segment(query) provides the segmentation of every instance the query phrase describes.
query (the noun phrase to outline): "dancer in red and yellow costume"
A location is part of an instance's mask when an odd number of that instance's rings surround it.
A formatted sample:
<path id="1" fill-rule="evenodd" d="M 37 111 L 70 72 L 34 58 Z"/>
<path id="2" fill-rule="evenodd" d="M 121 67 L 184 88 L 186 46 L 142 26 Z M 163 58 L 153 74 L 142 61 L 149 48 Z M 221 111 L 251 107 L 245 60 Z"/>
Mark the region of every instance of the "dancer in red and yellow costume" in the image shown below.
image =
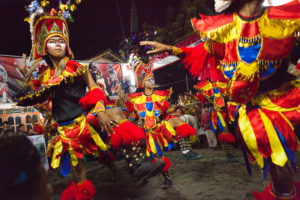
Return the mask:
<path id="1" fill-rule="evenodd" d="M 127 110 L 130 114 L 131 120 L 136 122 L 139 126 L 143 128 L 146 136 L 146 155 L 155 161 L 158 158 L 162 158 L 166 164 L 162 172 L 165 180 L 162 186 L 163 189 L 167 189 L 172 183 L 169 173 L 169 169 L 171 165 L 171 161 L 167 157 L 163 156 L 163 151 L 172 149 L 172 147 L 176 141 L 175 137 L 175 133 L 174 129 L 163 120 L 161 119 L 166 112 L 168 107 L 168 102 L 167 100 L 170 96 L 172 92 L 171 90 L 158 91 L 154 91 L 154 77 L 152 73 L 152 65 L 147 65 L 142 62 L 138 64 L 135 70 L 136 81 L 139 88 L 144 88 L 144 92 L 132 93 L 126 96 L 125 97 L 124 93 L 119 91 L 118 93 L 121 99 L 125 102 Z"/>
<path id="2" fill-rule="evenodd" d="M 44 102 L 51 99 L 52 103 L 52 116 L 58 124 L 57 131 L 60 133 L 55 142 L 51 165 L 52 168 L 57 168 L 61 165 L 64 172 L 72 170 L 74 177 L 74 181 L 62 193 L 61 199 L 89 199 L 93 198 L 95 191 L 93 184 L 86 177 L 86 172 L 82 160 L 85 154 L 91 154 L 96 155 L 99 151 L 104 152 L 108 150 L 110 142 L 113 148 L 136 149 L 139 144 L 140 140 L 144 139 L 144 133 L 139 127 L 130 122 L 128 122 L 122 112 L 117 108 L 105 110 L 106 96 L 94 81 L 88 67 L 80 64 L 72 60 L 74 56 L 69 45 L 69 35 L 68 26 L 66 20 L 71 18 L 72 7 L 76 8 L 75 2 L 68 1 L 72 6 L 62 4 L 58 2 L 45 3 L 45 0 L 40 6 L 38 1 L 33 1 L 28 8 L 30 15 L 29 21 L 31 26 L 33 46 L 31 56 L 34 62 L 28 71 L 26 64 L 25 58 L 22 66 L 17 66 L 25 77 L 26 84 L 32 88 L 27 94 L 19 99 L 18 104 L 21 106 L 26 106 Z M 147 179 L 156 174 L 164 167 L 164 163 L 160 161 L 155 164 L 149 163 L 142 163 L 142 156 L 136 156 L 137 151 L 133 150 L 125 155 L 132 159 L 128 160 L 129 169 L 138 186 L 145 183 Z M 58 12 L 51 6 L 60 6 Z M 101 128 L 104 132 L 100 136 Z M 86 88 L 90 90 L 86 94 Z"/>
<path id="3" fill-rule="evenodd" d="M 234 120 L 234 116 L 229 116 L 229 113 L 227 109 L 228 101 L 227 103 L 225 99 L 227 82 L 222 82 L 218 81 L 212 82 L 209 80 L 205 80 L 207 81 L 200 82 L 193 87 L 199 92 L 195 98 L 201 101 L 202 105 L 206 102 L 212 105 L 209 111 L 209 119 L 212 131 L 216 134 L 218 134 L 218 140 L 221 144 L 228 161 L 235 162 L 238 160 L 233 156 L 232 152 L 232 148 L 231 144 L 235 144 L 236 140 L 233 134 L 229 131 L 228 125 Z"/>
<path id="4" fill-rule="evenodd" d="M 172 93 L 172 89 L 168 90 L 154 90 L 155 84 L 154 76 L 152 72 L 152 63 L 146 64 L 140 61 L 135 68 L 135 75 L 138 88 L 143 89 L 143 92 L 133 93 L 125 96 L 123 92 L 119 92 L 120 99 L 125 102 L 127 110 L 131 114 L 130 117 L 132 121 L 136 121 L 138 125 L 144 129 L 146 136 L 146 155 L 155 161 L 156 159 L 161 157 L 166 163 L 166 167 L 161 171 L 165 179 L 162 185 L 162 189 L 167 189 L 172 183 L 168 170 L 171 165 L 171 161 L 167 157 L 163 156 L 163 151 L 169 150 L 174 146 L 177 139 L 181 137 L 184 138 L 196 134 L 196 130 L 181 120 L 180 123 L 175 121 L 172 124 L 166 121 L 165 117 L 174 110 L 169 108 L 168 100 Z"/>
<path id="5" fill-rule="evenodd" d="M 295 167 L 295 158 L 293 154 L 299 147 L 298 139 L 295 133 L 298 129 L 300 124 L 299 106 L 300 102 L 300 84 L 293 75 L 287 72 L 291 52 L 295 43 L 300 38 L 300 4 L 298 0 L 279 6 L 263 7 L 263 0 L 246 0 L 222 1 L 218 0 L 216 6 L 228 7 L 225 14 L 210 16 L 201 15 L 201 19 L 191 19 L 196 32 L 207 41 L 192 48 L 178 48 L 154 42 L 143 42 L 142 45 L 151 45 L 154 49 L 148 53 L 156 53 L 167 51 L 184 57 L 184 62 L 193 75 L 200 76 L 208 67 L 213 67 L 219 59 L 223 74 L 229 80 L 228 89 L 228 98 L 239 104 L 237 128 L 244 147 L 251 159 L 255 160 L 263 170 L 265 175 L 269 170 L 273 181 L 262 194 L 255 193 L 256 199 L 300 199 L 300 189 L 293 181 L 292 175 L 287 163 L 289 159 Z M 299 75 L 299 69 L 292 72 Z"/>

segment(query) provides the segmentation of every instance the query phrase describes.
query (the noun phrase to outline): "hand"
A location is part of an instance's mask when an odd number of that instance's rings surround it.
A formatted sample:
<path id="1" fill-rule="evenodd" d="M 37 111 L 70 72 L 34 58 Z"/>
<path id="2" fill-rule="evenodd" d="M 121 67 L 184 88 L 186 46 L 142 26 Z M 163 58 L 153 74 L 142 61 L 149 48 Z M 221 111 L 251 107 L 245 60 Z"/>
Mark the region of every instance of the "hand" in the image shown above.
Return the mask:
<path id="1" fill-rule="evenodd" d="M 146 53 L 148 54 L 162 53 L 165 52 L 172 53 L 173 47 L 169 45 L 163 44 L 158 42 L 152 41 L 143 41 L 139 43 L 141 44 L 139 45 L 144 46 L 150 46 L 154 49 L 149 51 Z"/>
<path id="2" fill-rule="evenodd" d="M 297 77 L 299 77 L 300 75 L 300 69 L 295 69 L 290 72 L 290 73 L 296 76 Z"/>
<path id="3" fill-rule="evenodd" d="M 98 112 L 97 114 L 98 122 L 102 129 L 102 131 L 105 130 L 109 136 L 110 136 L 110 135 L 113 131 L 112 125 L 113 126 L 117 126 L 117 123 L 111 120 L 108 115 L 104 112 Z"/>
<path id="4" fill-rule="evenodd" d="M 15 65 L 19 70 L 21 72 L 23 76 L 26 76 L 27 75 L 26 62 L 26 55 L 24 52 L 22 55 L 22 66 L 20 66 L 16 63 L 14 63 Z"/>
<path id="5" fill-rule="evenodd" d="M 123 90 L 121 89 L 123 88 L 119 88 L 116 92 L 116 93 L 119 97 L 121 100 L 125 99 L 125 95 Z"/>

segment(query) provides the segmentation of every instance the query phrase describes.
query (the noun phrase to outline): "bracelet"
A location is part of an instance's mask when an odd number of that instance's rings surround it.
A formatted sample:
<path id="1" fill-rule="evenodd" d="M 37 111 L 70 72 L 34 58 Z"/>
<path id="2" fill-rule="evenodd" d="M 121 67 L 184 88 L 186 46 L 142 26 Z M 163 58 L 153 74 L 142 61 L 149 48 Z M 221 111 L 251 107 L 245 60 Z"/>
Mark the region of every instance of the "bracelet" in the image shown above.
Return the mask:
<path id="1" fill-rule="evenodd" d="M 174 46 L 172 46 L 172 55 L 175 55 L 176 56 L 182 53 L 184 52 L 181 50 L 182 49 Z"/>
<path id="2" fill-rule="evenodd" d="M 96 114 L 99 112 L 105 112 L 105 107 L 99 100 L 96 104 L 94 110 L 95 108 L 94 112 L 95 110 Z"/>
<path id="3" fill-rule="evenodd" d="M 88 90 L 91 91 L 98 88 L 101 89 L 98 87 L 93 87 Z"/>

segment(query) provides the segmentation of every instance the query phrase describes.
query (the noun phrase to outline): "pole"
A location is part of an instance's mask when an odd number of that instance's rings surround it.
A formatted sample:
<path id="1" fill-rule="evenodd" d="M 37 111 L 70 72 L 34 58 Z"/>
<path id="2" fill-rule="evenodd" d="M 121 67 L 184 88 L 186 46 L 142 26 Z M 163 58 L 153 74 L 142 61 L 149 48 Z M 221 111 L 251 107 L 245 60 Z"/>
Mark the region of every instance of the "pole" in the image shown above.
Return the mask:
<path id="1" fill-rule="evenodd" d="M 188 79 L 188 75 L 186 73 L 186 86 L 187 92 L 189 92 L 189 88 Z"/>
<path id="2" fill-rule="evenodd" d="M 115 0 L 118 13 L 121 27 L 122 32 L 123 36 L 123 38 L 125 38 L 125 34 L 123 25 L 122 18 L 120 12 L 119 3 L 118 5 L 118 0 Z"/>

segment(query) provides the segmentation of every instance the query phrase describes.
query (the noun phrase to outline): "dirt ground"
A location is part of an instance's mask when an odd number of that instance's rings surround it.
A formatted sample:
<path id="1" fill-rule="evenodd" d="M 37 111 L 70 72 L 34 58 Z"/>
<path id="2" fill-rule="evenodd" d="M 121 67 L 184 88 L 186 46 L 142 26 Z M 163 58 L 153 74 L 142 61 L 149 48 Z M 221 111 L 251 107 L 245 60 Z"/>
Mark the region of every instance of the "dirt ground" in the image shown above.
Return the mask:
<path id="1" fill-rule="evenodd" d="M 92 181 L 96 190 L 95 200 L 244 200 L 253 199 L 252 191 L 262 192 L 265 186 L 270 183 L 270 179 L 269 175 L 264 181 L 261 171 L 257 165 L 252 165 L 252 176 L 248 176 L 240 149 L 234 149 L 234 155 L 238 158 L 239 162 L 233 163 L 227 161 L 221 149 L 216 150 L 205 148 L 193 149 L 204 157 L 198 160 L 188 161 L 183 158 L 180 151 L 174 151 L 164 154 L 171 159 L 172 163 L 171 174 L 173 181 L 173 185 L 167 190 L 160 189 L 163 181 L 163 177 L 159 175 L 149 180 L 148 184 L 139 189 L 135 187 L 125 167 L 125 162 L 122 160 L 117 161 L 117 182 L 112 182 L 108 181 L 111 174 L 108 169 L 100 165 L 95 161 L 86 162 L 87 173 L 88 179 Z M 58 177 L 55 173 L 49 173 L 49 179 L 53 186 L 54 192 L 52 200 L 58 200 L 63 189 L 67 186 L 71 179 L 70 175 L 63 179 Z M 297 181 L 300 181 L 300 175 L 298 174 L 294 176 Z M 300 160 L 300 153 L 296 153 L 296 159 Z"/>

